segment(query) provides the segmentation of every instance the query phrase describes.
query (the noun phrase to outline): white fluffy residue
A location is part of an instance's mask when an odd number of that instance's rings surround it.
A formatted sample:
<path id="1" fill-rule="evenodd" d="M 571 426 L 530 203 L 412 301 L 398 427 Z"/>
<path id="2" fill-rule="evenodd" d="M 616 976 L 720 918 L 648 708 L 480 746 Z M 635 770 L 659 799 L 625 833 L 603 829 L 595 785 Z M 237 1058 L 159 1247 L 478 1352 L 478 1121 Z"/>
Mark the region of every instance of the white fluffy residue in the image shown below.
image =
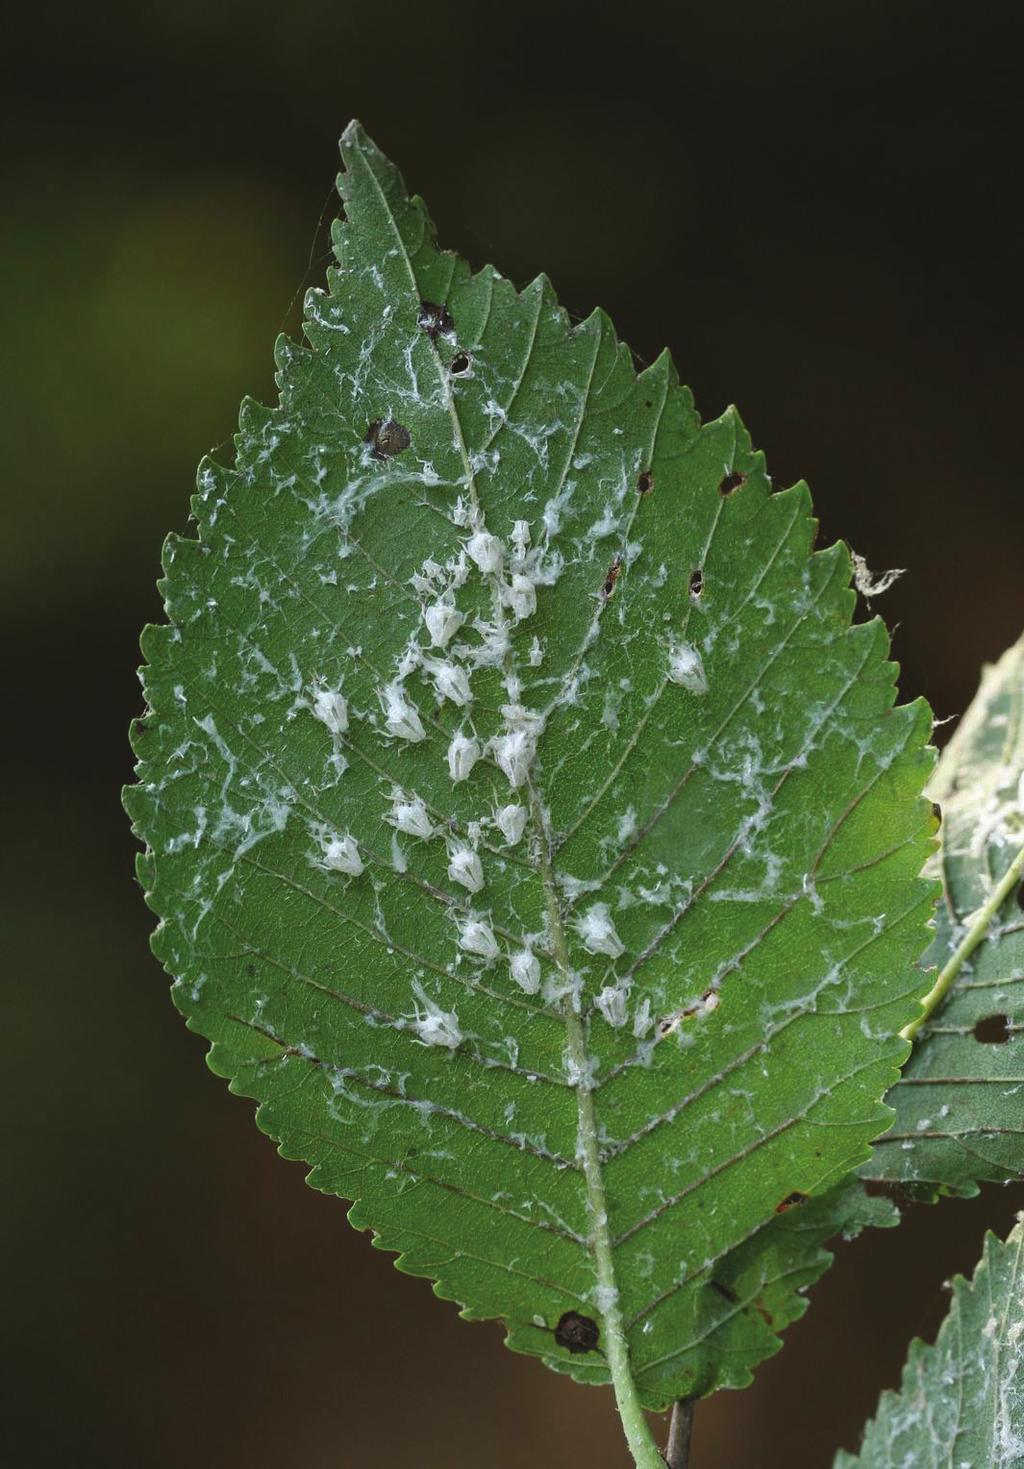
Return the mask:
<path id="1" fill-rule="evenodd" d="M 495 761 L 506 777 L 513 788 L 519 788 L 525 782 L 534 751 L 534 742 L 526 730 L 514 730 L 492 739 L 490 746 Z"/>
<path id="2" fill-rule="evenodd" d="M 624 951 L 624 946 L 618 935 L 609 913 L 609 909 L 607 903 L 595 903 L 576 922 L 576 927 L 586 949 L 593 954 L 603 953 L 612 958 L 618 958 Z"/>
<path id="3" fill-rule="evenodd" d="M 708 683 L 700 651 L 691 642 L 680 642 L 672 645 L 669 651 L 668 678 L 673 682 L 698 695 L 704 695 L 708 689 Z"/>
<path id="4" fill-rule="evenodd" d="M 392 809 L 385 819 L 399 831 L 424 840 L 429 839 L 435 834 L 435 828 L 430 819 L 422 798 L 417 795 L 409 796 L 396 787 L 391 793 Z"/>
<path id="5" fill-rule="evenodd" d="M 525 781 L 534 757 L 538 738 L 544 723 L 543 716 L 518 704 L 502 705 L 502 712 L 506 722 L 506 732 L 491 739 L 489 748 L 495 761 L 514 789 L 518 789 Z"/>
<path id="6" fill-rule="evenodd" d="M 330 870 L 358 877 L 364 871 L 364 865 L 355 840 L 351 835 L 346 834 L 342 836 L 330 838 L 325 841 L 323 851 L 323 865 Z"/>
<path id="7" fill-rule="evenodd" d="M 457 730 L 449 743 L 447 758 L 450 776 L 453 782 L 459 782 L 466 779 L 481 756 L 480 745 L 475 738 Z"/>
<path id="8" fill-rule="evenodd" d="M 413 742 L 425 740 L 425 732 L 418 711 L 408 698 L 403 685 L 396 681 L 385 685 L 378 693 L 385 716 L 385 723 L 388 733 L 396 737 Z"/>
<path id="9" fill-rule="evenodd" d="M 526 825 L 528 813 L 526 807 L 513 803 L 501 807 L 495 814 L 494 821 L 509 845 L 516 846 L 521 839 Z"/>
<path id="10" fill-rule="evenodd" d="M 536 587 L 530 577 L 516 572 L 511 578 L 505 598 L 517 623 L 530 616 L 536 611 L 537 605 Z"/>
<path id="11" fill-rule="evenodd" d="M 464 616 L 450 601 L 440 600 L 427 605 L 423 609 L 423 618 L 433 647 L 445 648 L 464 623 Z"/>
<path id="12" fill-rule="evenodd" d="M 882 595 L 904 574 L 906 568 L 894 568 L 876 575 L 871 572 L 864 557 L 851 550 L 855 587 L 862 596 L 869 598 Z"/>
<path id="13" fill-rule="evenodd" d="M 471 918 L 461 923 L 459 927 L 459 945 L 465 952 L 476 955 L 488 961 L 493 961 L 499 957 L 500 951 L 493 930 L 487 922 L 481 919 Z"/>
<path id="14" fill-rule="evenodd" d="M 450 850 L 447 872 L 450 879 L 474 893 L 479 891 L 485 885 L 481 862 L 478 854 L 471 846 L 456 843 Z"/>
<path id="15" fill-rule="evenodd" d="M 483 573 L 495 573 L 500 570 L 504 556 L 504 547 L 498 538 L 485 530 L 479 528 L 466 542 L 465 549 L 467 554 Z"/>
<path id="16" fill-rule="evenodd" d="M 432 678 L 438 697 L 442 700 L 447 700 L 461 707 L 469 705 L 472 701 L 472 691 L 466 670 L 460 665 L 448 660 L 425 660 L 424 666 Z"/>
<path id="17" fill-rule="evenodd" d="M 349 720 L 347 701 L 340 691 L 318 686 L 313 689 L 311 709 L 315 717 L 322 722 L 332 734 L 339 735 L 347 732 Z"/>
<path id="18" fill-rule="evenodd" d="M 522 949 L 510 957 L 510 972 L 513 980 L 526 994 L 536 994 L 540 987 L 541 975 L 540 963 L 536 955 L 529 949 Z"/>
<path id="19" fill-rule="evenodd" d="M 595 999 L 595 1006 L 610 1026 L 620 1028 L 625 1025 L 627 1018 L 627 1005 L 630 989 L 629 983 L 619 983 L 602 988 Z"/>
<path id="20" fill-rule="evenodd" d="M 408 1022 L 416 1032 L 420 1041 L 427 1045 L 438 1046 L 453 1050 L 460 1045 L 464 1037 L 455 1012 L 446 1012 L 428 997 L 419 981 L 414 981 L 412 986 L 417 1002 L 415 1016 Z"/>

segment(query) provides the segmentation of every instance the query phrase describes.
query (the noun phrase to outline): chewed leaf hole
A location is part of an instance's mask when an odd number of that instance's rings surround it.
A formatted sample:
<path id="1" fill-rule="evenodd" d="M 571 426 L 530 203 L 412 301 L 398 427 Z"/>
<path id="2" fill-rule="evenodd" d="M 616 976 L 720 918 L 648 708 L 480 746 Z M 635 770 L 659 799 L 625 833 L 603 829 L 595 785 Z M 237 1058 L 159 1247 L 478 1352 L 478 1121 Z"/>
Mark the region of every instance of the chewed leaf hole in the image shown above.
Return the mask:
<path id="1" fill-rule="evenodd" d="M 452 376 L 463 376 L 469 371 L 472 361 L 471 357 L 465 352 L 459 352 L 453 359 L 449 369 Z"/>
<path id="2" fill-rule="evenodd" d="M 995 1014 L 978 1020 L 973 1029 L 973 1035 L 976 1040 L 985 1044 L 1004 1044 L 1009 1041 L 1011 1034 L 1011 1023 L 1008 1016 L 1004 1014 Z"/>
<path id="3" fill-rule="evenodd" d="M 690 596 L 696 598 L 702 595 L 704 588 L 704 577 L 702 569 L 698 567 L 693 570 L 690 576 L 689 581 L 688 588 Z"/>
<path id="4" fill-rule="evenodd" d="M 776 1206 L 775 1213 L 780 1214 L 785 1213 L 806 1203 L 808 1199 L 808 1195 L 800 1191 L 793 1191 L 788 1195 Z"/>
<path id="5" fill-rule="evenodd" d="M 437 341 L 438 336 L 454 333 L 454 321 L 449 311 L 445 306 L 426 301 L 421 301 L 418 323 L 433 343 Z"/>
<path id="6" fill-rule="evenodd" d="M 705 990 L 699 1000 L 659 1020 L 658 1025 L 658 1035 L 663 1037 L 679 1030 L 681 1022 L 698 1017 L 705 1017 L 717 1010 L 720 1003 L 720 993 L 712 986 Z"/>
<path id="7" fill-rule="evenodd" d="M 396 421 L 390 419 L 385 421 L 375 420 L 370 424 L 364 441 L 371 445 L 372 456 L 379 459 L 391 458 L 408 448 L 411 441 L 411 437 L 407 428 Z"/>
<path id="8" fill-rule="evenodd" d="M 643 496 L 652 492 L 654 484 L 653 473 L 649 470 L 645 470 L 639 476 L 636 485 L 636 490 L 637 494 Z"/>
<path id="9" fill-rule="evenodd" d="M 554 1334 L 556 1342 L 574 1354 L 585 1353 L 597 1347 L 600 1333 L 597 1323 L 593 1320 L 574 1311 L 568 1311 L 562 1315 L 555 1329 Z"/>
<path id="10" fill-rule="evenodd" d="M 723 476 L 718 487 L 719 493 L 723 498 L 731 495 L 746 482 L 746 475 L 736 471 L 731 471 Z"/>
<path id="11" fill-rule="evenodd" d="M 612 595 L 621 571 L 621 560 L 617 556 L 610 566 L 606 575 L 602 588 L 602 596 L 606 601 Z"/>

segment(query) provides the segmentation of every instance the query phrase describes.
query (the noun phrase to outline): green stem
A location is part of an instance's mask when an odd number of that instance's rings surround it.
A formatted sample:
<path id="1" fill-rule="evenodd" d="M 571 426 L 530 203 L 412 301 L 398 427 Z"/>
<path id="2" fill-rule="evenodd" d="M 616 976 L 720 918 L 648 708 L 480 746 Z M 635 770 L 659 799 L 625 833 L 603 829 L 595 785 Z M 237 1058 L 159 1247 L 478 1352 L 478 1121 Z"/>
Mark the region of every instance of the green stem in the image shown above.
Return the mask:
<path id="1" fill-rule="evenodd" d="M 599 1146 L 596 1113 L 590 1079 L 585 1026 L 569 995 L 564 1002 L 568 1054 L 574 1077 L 578 1117 L 577 1148 L 585 1179 L 591 1248 L 595 1262 L 596 1308 L 602 1323 L 601 1339 L 623 1430 L 637 1469 L 665 1469 L 665 1461 L 655 1443 L 631 1372 L 628 1344 L 620 1307 Z M 532 781 L 529 785 L 531 812 L 538 839 L 539 863 L 544 886 L 552 955 L 567 982 L 572 972 L 567 940 L 549 854 L 549 838 L 543 810 Z"/>
<path id="2" fill-rule="evenodd" d="M 942 1002 L 951 988 L 962 966 L 986 936 L 992 921 L 1012 890 L 1024 877 L 1024 847 L 1022 847 L 992 892 L 989 898 L 974 914 L 963 938 L 947 962 L 940 971 L 932 988 L 922 1001 L 922 1013 L 902 1029 L 900 1033 L 905 1040 L 912 1040 Z"/>

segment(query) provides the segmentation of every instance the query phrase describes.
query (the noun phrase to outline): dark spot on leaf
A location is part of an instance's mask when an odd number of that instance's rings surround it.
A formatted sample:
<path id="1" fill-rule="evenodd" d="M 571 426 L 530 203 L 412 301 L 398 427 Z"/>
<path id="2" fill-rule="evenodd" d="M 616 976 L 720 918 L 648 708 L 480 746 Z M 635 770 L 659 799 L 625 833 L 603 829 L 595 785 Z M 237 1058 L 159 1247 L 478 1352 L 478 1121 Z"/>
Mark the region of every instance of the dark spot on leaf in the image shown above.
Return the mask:
<path id="1" fill-rule="evenodd" d="M 636 493 L 642 496 L 650 493 L 653 489 L 653 473 L 649 470 L 645 470 L 639 475 L 636 486 Z"/>
<path id="2" fill-rule="evenodd" d="M 568 1311 L 562 1315 L 554 1331 L 555 1340 L 561 1346 L 566 1348 L 573 1354 L 585 1353 L 597 1347 L 600 1333 L 597 1323 L 593 1320 L 574 1311 Z"/>
<path id="3" fill-rule="evenodd" d="M 652 400 L 645 400 L 645 407 L 649 408 L 652 407 Z"/>
<path id="4" fill-rule="evenodd" d="M 257 972 L 255 963 L 250 962 L 246 964 L 246 973 L 248 977 L 255 977 Z"/>
<path id="5" fill-rule="evenodd" d="M 1008 1016 L 1004 1014 L 996 1014 L 981 1019 L 974 1025 L 973 1032 L 974 1038 L 978 1041 L 985 1044 L 1004 1044 L 1009 1041 L 1011 1032 L 1011 1024 Z"/>
<path id="6" fill-rule="evenodd" d="M 452 376 L 461 376 L 467 373 L 471 365 L 471 358 L 466 352 L 459 352 L 452 361 L 450 368 L 450 372 Z"/>
<path id="7" fill-rule="evenodd" d="M 802 1205 L 807 1202 L 808 1196 L 800 1191 L 794 1191 L 788 1195 L 777 1205 L 775 1210 L 776 1214 L 782 1214 Z"/>
<path id="8" fill-rule="evenodd" d="M 941 825 L 942 817 L 942 808 L 938 802 L 932 802 L 932 813 L 937 823 Z"/>
<path id="9" fill-rule="evenodd" d="M 385 421 L 376 420 L 370 424 L 364 441 L 372 446 L 372 456 L 379 459 L 391 458 L 408 448 L 411 441 L 409 430 L 396 421 L 390 419 Z"/>
<path id="10" fill-rule="evenodd" d="M 616 557 L 611 564 L 602 587 L 602 597 L 607 600 L 612 595 L 621 570 L 621 562 L 620 558 Z"/>
<path id="11" fill-rule="evenodd" d="M 1024 883 L 1023 881 L 1017 890 L 1017 903 L 1019 908 L 1024 912 Z"/>
<path id="12" fill-rule="evenodd" d="M 454 320 L 445 306 L 426 301 L 422 301 L 418 321 L 419 326 L 424 330 L 432 342 L 436 342 L 439 335 L 446 335 L 454 332 Z"/>
<path id="13" fill-rule="evenodd" d="M 737 471 L 729 471 L 721 480 L 718 487 L 721 497 L 727 497 L 731 495 L 745 483 L 747 476 Z"/>
<path id="14" fill-rule="evenodd" d="M 689 579 L 689 592 L 692 597 L 700 597 L 703 591 L 704 585 L 704 579 L 702 569 L 698 567 L 693 570 Z"/>
<path id="15" fill-rule="evenodd" d="M 714 1279 L 708 1280 L 708 1285 L 727 1301 L 734 1304 L 739 1300 L 738 1294 L 730 1287 Z"/>
<path id="16" fill-rule="evenodd" d="M 754 1308 L 768 1327 L 772 1328 L 774 1324 L 773 1316 L 764 1304 L 762 1298 L 755 1298 L 752 1303 Z"/>

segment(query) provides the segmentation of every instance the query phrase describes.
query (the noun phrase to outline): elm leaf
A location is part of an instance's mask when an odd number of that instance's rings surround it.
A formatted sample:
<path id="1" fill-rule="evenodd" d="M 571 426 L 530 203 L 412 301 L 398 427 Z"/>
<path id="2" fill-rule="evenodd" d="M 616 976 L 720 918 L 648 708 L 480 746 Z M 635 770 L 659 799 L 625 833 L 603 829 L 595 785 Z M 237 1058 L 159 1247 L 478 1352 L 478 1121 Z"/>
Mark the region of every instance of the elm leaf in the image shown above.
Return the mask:
<path id="1" fill-rule="evenodd" d="M 334 266 L 306 302 L 305 343 L 278 342 L 279 405 L 243 404 L 233 467 L 204 460 L 193 505 L 198 534 L 167 540 L 162 585 L 168 624 L 144 631 L 146 715 L 133 729 L 139 780 L 125 798 L 145 850 L 138 869 L 159 923 L 153 943 L 189 1026 L 211 1040 L 210 1066 L 258 1105 L 257 1121 L 320 1190 L 353 1200 L 349 1219 L 471 1318 L 500 1318 L 511 1345 L 588 1384 L 613 1380 L 637 1463 L 653 1463 L 638 1408 L 746 1382 L 822 1267 L 836 1193 L 891 1119 L 883 1100 L 903 1059 L 935 889 L 919 876 L 935 824 L 921 791 L 932 765 L 928 707 L 897 705 L 886 631 L 877 618 L 852 626 L 851 556 L 841 543 L 818 551 L 806 485 L 776 492 L 734 409 L 703 426 L 666 353 L 639 373 L 602 312 L 571 325 L 543 277 L 522 290 L 439 249 L 423 205 L 355 124 L 345 133 Z"/>

